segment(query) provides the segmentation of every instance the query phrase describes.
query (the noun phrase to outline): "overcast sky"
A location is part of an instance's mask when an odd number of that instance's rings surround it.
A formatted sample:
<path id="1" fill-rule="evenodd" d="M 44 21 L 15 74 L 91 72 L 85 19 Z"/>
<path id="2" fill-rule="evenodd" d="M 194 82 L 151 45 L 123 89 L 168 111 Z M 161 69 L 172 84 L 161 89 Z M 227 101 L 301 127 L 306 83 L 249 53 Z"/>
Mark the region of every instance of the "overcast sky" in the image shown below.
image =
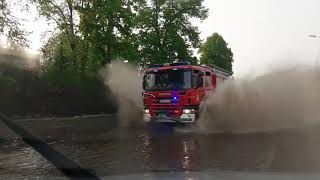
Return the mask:
<path id="1" fill-rule="evenodd" d="M 277 67 L 279 65 L 285 65 L 304 64 L 313 65 L 318 57 L 320 62 L 320 39 L 307 37 L 311 34 L 320 35 L 320 0 L 205 0 L 205 6 L 210 9 L 209 17 L 198 26 L 201 33 L 201 38 L 204 39 L 209 35 L 215 32 L 220 33 L 228 43 L 234 54 L 234 70 L 236 76 L 241 76 L 255 74 L 260 74 L 271 68 Z M 33 31 L 33 34 L 29 37 L 32 42 L 31 47 L 35 50 L 41 46 L 41 38 L 40 34 L 46 29 L 46 24 L 42 21 L 33 22 L 32 19 L 27 25 L 27 29 Z M 25 16 L 29 19 L 36 17 L 36 14 Z"/>
<path id="2" fill-rule="evenodd" d="M 217 32 L 221 34 L 229 44 L 234 53 L 234 70 L 237 76 L 249 75 L 252 73 L 264 72 L 264 71 L 279 65 L 308 64 L 315 64 L 316 56 L 320 61 L 320 39 L 317 39 L 308 37 L 309 34 L 320 34 L 320 0 L 206 0 L 206 6 L 211 9 L 209 17 L 200 27 L 202 38 L 205 38 L 213 32 Z"/>

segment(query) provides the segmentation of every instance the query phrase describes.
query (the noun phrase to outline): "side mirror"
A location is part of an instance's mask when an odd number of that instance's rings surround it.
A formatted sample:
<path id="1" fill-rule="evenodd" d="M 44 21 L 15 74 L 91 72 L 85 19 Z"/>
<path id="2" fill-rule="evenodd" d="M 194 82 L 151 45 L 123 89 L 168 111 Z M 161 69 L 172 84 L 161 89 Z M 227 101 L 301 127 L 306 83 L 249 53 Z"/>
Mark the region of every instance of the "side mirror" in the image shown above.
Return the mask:
<path id="1" fill-rule="evenodd" d="M 143 90 L 145 90 L 146 86 L 146 76 L 144 76 L 143 79 Z"/>

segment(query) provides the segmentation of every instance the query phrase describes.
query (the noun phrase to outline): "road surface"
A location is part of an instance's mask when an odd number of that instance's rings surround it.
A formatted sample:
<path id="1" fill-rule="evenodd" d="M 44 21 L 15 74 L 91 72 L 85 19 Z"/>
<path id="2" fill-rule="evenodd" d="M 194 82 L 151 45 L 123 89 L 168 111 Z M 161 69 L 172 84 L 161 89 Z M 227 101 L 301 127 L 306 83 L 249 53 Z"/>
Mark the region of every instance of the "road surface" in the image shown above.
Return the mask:
<path id="1" fill-rule="evenodd" d="M 107 116 L 105 117 L 37 120 L 16 120 L 15 122 L 29 132 L 69 158 L 99 177 L 112 177 L 120 179 L 124 176 L 139 179 L 138 175 L 145 175 L 159 173 L 164 175 L 164 179 L 173 176 L 166 176 L 166 173 L 183 173 L 179 178 L 188 177 L 188 172 L 197 178 L 197 173 L 212 176 L 213 172 L 226 172 L 226 174 L 243 173 L 252 175 L 257 174 L 281 174 L 295 176 L 320 174 L 320 128 L 316 127 L 278 132 L 246 134 L 202 134 L 195 131 L 193 127 L 170 127 L 165 125 L 126 127 L 120 127 L 116 116 Z M 13 132 L 0 122 L 0 179 L 35 178 L 43 179 L 56 178 L 66 179 L 66 177 L 49 162 L 31 147 L 25 143 Z"/>

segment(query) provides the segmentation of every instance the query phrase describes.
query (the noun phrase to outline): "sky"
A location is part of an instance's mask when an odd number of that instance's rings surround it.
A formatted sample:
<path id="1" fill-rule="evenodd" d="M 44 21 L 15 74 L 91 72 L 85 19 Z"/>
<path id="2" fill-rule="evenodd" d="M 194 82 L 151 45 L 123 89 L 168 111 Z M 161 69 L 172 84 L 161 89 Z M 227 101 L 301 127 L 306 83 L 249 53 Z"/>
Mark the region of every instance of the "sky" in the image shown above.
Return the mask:
<path id="1" fill-rule="evenodd" d="M 253 74 L 261 74 L 275 68 L 289 65 L 291 66 L 304 64 L 309 65 L 314 65 L 317 58 L 320 62 L 320 39 L 307 37 L 311 34 L 320 35 L 320 0 L 206 0 L 205 4 L 210 10 L 209 17 L 198 27 L 202 31 L 201 36 L 204 39 L 214 32 L 220 33 L 228 43 L 234 54 L 234 70 L 236 76 L 249 76 Z"/>
<path id="2" fill-rule="evenodd" d="M 204 4 L 209 10 L 209 17 L 202 22 L 194 21 L 194 24 L 198 26 L 201 33 L 201 37 L 204 41 L 210 35 L 215 32 L 221 34 L 228 43 L 234 54 L 234 62 L 233 64 L 235 76 L 242 77 L 256 75 L 260 75 L 270 70 L 280 66 L 305 65 L 315 65 L 316 59 L 320 60 L 320 38 L 312 38 L 308 36 L 312 34 L 320 36 L 320 0 L 205 0 Z M 29 37 L 31 43 L 31 48 L 33 52 L 38 50 L 43 42 L 42 33 L 50 28 L 43 19 L 35 19 L 37 15 L 34 9 L 29 15 L 18 12 L 19 17 L 20 16 L 29 18 L 25 24 L 25 28 L 33 33 Z"/>

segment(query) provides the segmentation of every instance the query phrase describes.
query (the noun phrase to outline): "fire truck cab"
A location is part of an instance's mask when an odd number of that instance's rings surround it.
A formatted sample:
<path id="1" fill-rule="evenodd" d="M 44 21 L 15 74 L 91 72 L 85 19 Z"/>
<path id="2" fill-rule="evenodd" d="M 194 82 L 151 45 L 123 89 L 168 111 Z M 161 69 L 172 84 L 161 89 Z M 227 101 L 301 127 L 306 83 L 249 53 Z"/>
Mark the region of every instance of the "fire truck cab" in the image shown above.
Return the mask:
<path id="1" fill-rule="evenodd" d="M 199 108 L 201 103 L 207 99 L 209 95 L 213 93 L 217 86 L 225 80 L 230 79 L 232 73 L 224 70 L 216 66 L 211 65 L 207 66 L 203 65 L 199 66 L 190 65 L 190 62 L 177 62 L 177 63 L 158 65 L 154 65 L 146 69 L 143 79 L 143 92 L 142 92 L 144 107 L 144 121 L 149 122 L 163 122 L 186 123 L 193 123 L 199 118 Z"/>

